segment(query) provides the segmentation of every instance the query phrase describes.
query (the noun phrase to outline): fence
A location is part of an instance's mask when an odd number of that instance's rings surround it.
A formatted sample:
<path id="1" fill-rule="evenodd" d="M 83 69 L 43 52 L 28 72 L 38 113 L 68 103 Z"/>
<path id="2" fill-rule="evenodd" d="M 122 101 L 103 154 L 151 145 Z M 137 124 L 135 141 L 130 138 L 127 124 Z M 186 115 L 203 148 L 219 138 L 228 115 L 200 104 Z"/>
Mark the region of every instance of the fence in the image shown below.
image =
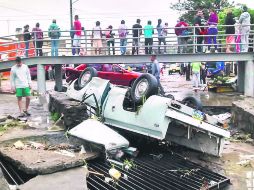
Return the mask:
<path id="1" fill-rule="evenodd" d="M 219 31 L 217 35 L 197 35 L 195 32 L 196 26 L 188 26 L 188 35 L 184 36 L 176 36 L 174 30 L 177 28 L 173 27 L 166 28 L 168 32 L 166 36 L 163 37 L 166 43 L 164 44 L 159 44 L 158 36 L 156 27 L 154 29 L 154 33 L 152 38 L 153 42 L 152 47 L 152 53 L 159 54 L 159 50 L 165 50 L 164 54 L 189 53 L 196 53 L 197 47 L 201 47 L 202 52 L 206 50 L 208 45 L 206 42 L 202 43 L 197 43 L 197 38 L 201 37 L 205 39 L 215 36 L 217 37 L 217 44 L 212 44 L 212 46 L 217 45 L 218 47 L 218 52 L 225 52 L 227 46 L 226 41 L 227 36 L 223 31 Z M 72 55 L 73 50 L 80 50 L 79 55 L 96 55 L 94 46 L 93 48 L 92 30 L 83 30 L 82 35 L 80 40 L 81 42 L 80 47 L 73 47 L 72 44 L 73 40 L 70 36 L 70 33 L 76 31 L 60 31 L 62 36 L 58 39 L 56 39 L 58 43 L 58 56 L 68 56 Z M 17 56 L 25 57 L 25 42 L 23 39 L 23 34 L 17 34 L 8 36 L 0 37 L 0 39 L 4 39 L 2 43 L 0 43 L 0 52 L 1 60 L 10 60 Z M 132 29 L 127 29 L 128 33 L 126 37 L 126 46 L 120 46 L 120 40 L 121 40 L 118 36 L 118 30 L 114 28 L 111 32 L 115 34 L 113 39 L 114 43 L 115 55 L 120 55 L 121 54 L 120 50 L 122 47 L 126 47 L 126 54 L 132 54 L 133 41 L 138 39 L 139 54 L 146 54 L 145 49 L 149 47 L 145 45 L 145 38 L 143 34 L 138 37 L 133 37 L 132 33 Z M 51 42 L 54 41 L 47 36 L 48 31 L 43 31 L 44 35 L 44 38 L 40 40 L 43 43 L 42 48 L 36 47 L 36 42 L 38 42 L 38 39 L 34 39 L 27 41 L 25 41 L 29 43 L 29 53 L 28 57 L 37 56 L 36 51 L 40 50 L 43 52 L 43 56 L 51 56 Z M 239 42 L 233 41 L 230 45 L 233 47 L 238 46 L 247 45 L 249 51 L 253 51 L 253 46 L 254 30 L 251 30 L 250 31 L 249 36 L 247 44 Z M 104 34 L 109 30 L 102 30 L 102 43 L 101 54 L 105 55 L 109 55 L 110 51 L 108 50 L 113 50 L 113 46 L 109 49 L 107 45 L 108 40 Z M 218 28 L 228 27 L 232 25 L 218 25 Z M 239 34 L 232 34 L 235 38 L 242 36 Z M 179 43 L 182 39 L 186 39 L 184 44 Z M 254 25 L 250 25 L 252 29 Z"/>

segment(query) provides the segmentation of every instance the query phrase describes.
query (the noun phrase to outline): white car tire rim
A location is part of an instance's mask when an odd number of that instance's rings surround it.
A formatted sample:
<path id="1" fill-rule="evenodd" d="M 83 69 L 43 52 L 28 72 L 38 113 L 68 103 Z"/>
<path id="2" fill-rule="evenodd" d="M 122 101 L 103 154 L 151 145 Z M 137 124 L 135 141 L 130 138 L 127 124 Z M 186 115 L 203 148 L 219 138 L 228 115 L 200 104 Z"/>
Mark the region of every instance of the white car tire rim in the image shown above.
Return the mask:
<path id="1" fill-rule="evenodd" d="M 143 97 L 146 93 L 148 89 L 149 84 L 147 80 L 145 79 L 141 79 L 143 80 L 140 80 L 136 86 L 135 92 L 135 96 L 138 98 L 139 98 Z"/>
<path id="2" fill-rule="evenodd" d="M 91 76 L 91 72 L 89 71 L 88 71 L 84 73 L 81 79 L 81 85 L 84 86 L 85 86 L 85 85 L 89 80 Z"/>

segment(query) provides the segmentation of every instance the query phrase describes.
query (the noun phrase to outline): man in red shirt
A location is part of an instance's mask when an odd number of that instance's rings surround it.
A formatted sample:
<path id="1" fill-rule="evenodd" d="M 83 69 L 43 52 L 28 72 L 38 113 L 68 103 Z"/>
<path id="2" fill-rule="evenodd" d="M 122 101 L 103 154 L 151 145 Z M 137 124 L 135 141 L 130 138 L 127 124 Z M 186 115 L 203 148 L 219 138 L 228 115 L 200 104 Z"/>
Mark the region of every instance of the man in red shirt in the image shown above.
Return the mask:
<path id="1" fill-rule="evenodd" d="M 77 51 L 78 56 L 79 55 L 81 43 L 81 30 L 82 32 L 81 21 L 80 23 L 78 15 L 75 15 L 74 19 L 75 19 L 73 26 L 74 31 L 75 30 L 74 34 L 73 45 L 74 49 L 73 51 L 73 55 L 75 55 Z"/>
<path id="2" fill-rule="evenodd" d="M 175 29 L 175 34 L 177 35 L 178 43 L 178 53 L 187 53 L 187 48 L 188 32 L 188 25 L 184 20 L 182 17 L 179 22 L 176 24 Z"/>

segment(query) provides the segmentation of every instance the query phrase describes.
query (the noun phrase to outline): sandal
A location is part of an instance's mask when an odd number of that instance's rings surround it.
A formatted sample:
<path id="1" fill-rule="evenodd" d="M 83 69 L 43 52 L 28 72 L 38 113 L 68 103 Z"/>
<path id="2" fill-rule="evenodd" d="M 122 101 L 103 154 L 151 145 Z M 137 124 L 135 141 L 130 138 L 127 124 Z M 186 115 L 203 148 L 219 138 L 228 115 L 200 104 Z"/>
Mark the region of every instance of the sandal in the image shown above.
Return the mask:
<path id="1" fill-rule="evenodd" d="M 23 113 L 27 116 L 31 116 L 31 115 L 28 111 L 24 110 Z"/>
<path id="2" fill-rule="evenodd" d="M 19 113 L 21 114 L 17 117 L 20 118 L 25 117 L 27 115 L 24 113 Z"/>

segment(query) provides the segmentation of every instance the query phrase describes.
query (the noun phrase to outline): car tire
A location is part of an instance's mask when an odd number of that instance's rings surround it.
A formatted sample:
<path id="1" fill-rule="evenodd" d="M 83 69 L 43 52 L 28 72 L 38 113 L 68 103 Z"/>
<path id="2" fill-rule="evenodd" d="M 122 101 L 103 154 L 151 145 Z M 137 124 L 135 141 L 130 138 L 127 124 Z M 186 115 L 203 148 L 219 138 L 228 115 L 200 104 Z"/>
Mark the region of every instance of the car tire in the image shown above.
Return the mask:
<path id="1" fill-rule="evenodd" d="M 130 81 L 129 87 L 132 87 L 135 81 L 135 79 L 134 79 Z"/>
<path id="2" fill-rule="evenodd" d="M 146 73 L 138 77 L 134 82 L 131 88 L 131 97 L 134 102 L 138 104 L 142 103 L 142 102 L 145 97 L 146 99 L 150 97 L 152 95 L 158 94 L 158 82 L 156 78 L 153 75 Z M 146 87 L 145 89 L 143 88 Z"/>
<path id="3" fill-rule="evenodd" d="M 80 89 L 86 86 L 86 84 L 90 82 L 91 81 L 93 77 L 97 77 L 98 73 L 97 75 L 97 70 L 95 68 L 91 67 L 87 67 L 80 75 L 78 79 L 78 86 Z"/>
<path id="4" fill-rule="evenodd" d="M 182 103 L 183 104 L 192 108 L 198 110 L 202 111 L 203 107 L 203 106 L 200 100 L 199 100 L 194 97 L 186 97 L 181 101 Z"/>

